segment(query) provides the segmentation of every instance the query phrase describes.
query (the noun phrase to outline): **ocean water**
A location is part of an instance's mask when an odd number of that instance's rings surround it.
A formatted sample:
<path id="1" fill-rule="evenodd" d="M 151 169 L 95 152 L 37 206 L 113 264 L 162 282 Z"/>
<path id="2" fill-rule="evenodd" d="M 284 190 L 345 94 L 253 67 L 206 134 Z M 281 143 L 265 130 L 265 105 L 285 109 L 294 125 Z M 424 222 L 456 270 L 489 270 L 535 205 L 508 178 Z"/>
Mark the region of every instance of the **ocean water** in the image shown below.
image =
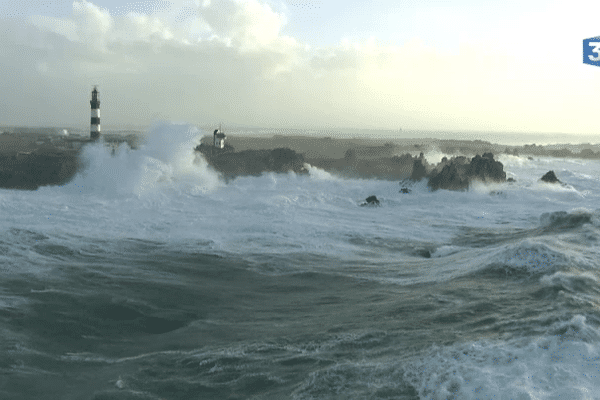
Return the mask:
<path id="1" fill-rule="evenodd" d="M 400 194 L 398 182 L 340 178 L 311 166 L 309 175 L 277 174 L 238 178 L 225 184 L 203 159 L 191 151 L 203 133 L 186 124 L 160 123 L 149 131 L 146 145 L 135 151 L 121 146 L 114 155 L 100 142 L 84 150 L 85 169 L 69 184 L 30 191 L 0 190 L 0 399 L 600 399 L 600 165 L 599 161 L 498 156 L 513 183 L 474 186 L 467 192 L 429 191 L 424 181 L 413 184 L 411 194 Z M 565 185 L 544 184 L 538 178 L 551 169 Z M 381 207 L 359 207 L 368 195 L 378 196 Z M 443 154 L 425 154 L 432 163 Z"/>

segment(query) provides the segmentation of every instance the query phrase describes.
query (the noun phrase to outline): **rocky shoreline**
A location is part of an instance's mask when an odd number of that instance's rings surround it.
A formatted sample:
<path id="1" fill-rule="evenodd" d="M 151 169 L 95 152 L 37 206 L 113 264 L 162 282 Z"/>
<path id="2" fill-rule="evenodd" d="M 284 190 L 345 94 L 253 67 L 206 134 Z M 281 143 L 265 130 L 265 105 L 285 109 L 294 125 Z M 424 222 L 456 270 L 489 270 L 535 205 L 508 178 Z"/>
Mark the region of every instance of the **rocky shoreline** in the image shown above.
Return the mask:
<path id="1" fill-rule="evenodd" d="M 393 180 L 408 180 L 417 181 L 427 177 L 430 189 L 466 190 L 474 179 L 484 182 L 505 182 L 506 178 L 502 163 L 495 161 L 492 153 L 485 153 L 481 156 L 477 155 L 470 160 L 463 156 L 455 157 L 449 160 L 445 158 L 435 166 L 428 164 L 422 152 L 416 157 L 408 153 L 399 156 L 381 157 L 375 160 L 359 160 L 354 153 L 347 152 L 343 159 L 305 159 L 303 155 L 288 148 L 278 148 L 270 150 L 245 150 L 237 152 L 230 146 L 220 149 L 208 144 L 201 144 L 194 149 L 202 154 L 210 165 L 228 180 L 238 176 L 257 175 L 267 172 L 285 173 L 290 171 L 300 174 L 307 174 L 305 163 L 330 171 L 334 171 L 341 176 Z"/>
<path id="2" fill-rule="evenodd" d="M 8 155 L 4 154 L 0 155 L 0 187 L 8 189 L 35 190 L 41 186 L 52 185 L 62 185 L 70 181 L 75 175 L 81 166 L 77 150 L 60 150 L 58 151 L 43 151 L 21 152 L 16 154 Z"/>
<path id="3" fill-rule="evenodd" d="M 38 131 L 32 128 L 22 131 L 17 130 L 0 133 L 0 189 L 37 190 L 40 186 L 57 185 L 64 185 L 73 179 L 77 172 L 84 168 L 80 155 L 82 148 L 92 142 L 89 138 L 78 136 L 71 136 L 61 135 L 57 129 L 43 129 Z M 116 135 L 107 135 L 104 139 L 106 143 L 114 148 L 125 141 L 134 149 L 138 142 L 132 136 Z"/>
<path id="4" fill-rule="evenodd" d="M 202 154 L 210 166 L 220 173 L 228 181 L 239 176 L 258 176 L 265 172 L 285 173 L 290 171 L 300 174 L 307 174 L 308 170 L 304 167 L 306 162 L 303 155 L 287 148 L 278 148 L 270 150 L 252 150 L 234 151 L 231 146 L 227 146 L 222 150 L 210 145 L 201 144 L 194 149 Z"/>
<path id="5" fill-rule="evenodd" d="M 381 143 L 373 140 L 290 137 L 257 138 L 253 141 L 247 138 L 235 137 L 230 142 L 241 148 L 237 150 L 228 142 L 223 149 L 214 148 L 208 136 L 194 149 L 205 157 L 209 165 L 229 181 L 239 176 L 256 176 L 265 172 L 284 173 L 290 171 L 299 174 L 308 174 L 307 164 L 346 178 L 381 179 L 395 181 L 417 181 L 427 178 L 429 189 L 467 190 L 473 181 L 492 182 L 508 182 L 502 163 L 494 159 L 493 151 L 504 148 L 504 152 L 512 155 L 532 146 L 524 146 L 518 150 L 511 150 L 507 147 L 479 141 L 468 142 L 407 139 Z M 34 190 L 43 185 L 61 185 L 70 181 L 83 166 L 79 158 L 82 147 L 91 141 L 87 138 L 65 137 L 58 135 L 13 132 L 0 135 L 0 188 Z M 460 151 L 474 156 L 456 155 L 449 159 L 445 157 L 437 164 L 430 164 L 422 152 L 434 149 L 456 150 L 448 145 L 459 145 Z M 125 141 L 135 149 L 141 136 L 107 136 L 102 138 L 107 145 L 117 146 Z M 595 157 L 596 153 L 592 150 L 580 154 L 582 158 Z M 544 151 L 542 146 L 535 146 L 536 152 Z M 410 193 L 409 188 L 402 188 L 401 193 Z"/>

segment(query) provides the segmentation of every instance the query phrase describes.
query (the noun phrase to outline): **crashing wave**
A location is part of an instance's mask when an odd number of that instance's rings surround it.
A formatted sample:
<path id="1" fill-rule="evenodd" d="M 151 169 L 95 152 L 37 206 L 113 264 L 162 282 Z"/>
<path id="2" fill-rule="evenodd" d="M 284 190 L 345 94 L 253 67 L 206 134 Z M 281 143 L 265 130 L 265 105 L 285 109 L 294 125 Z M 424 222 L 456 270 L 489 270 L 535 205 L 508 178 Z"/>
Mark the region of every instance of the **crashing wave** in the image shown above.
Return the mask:
<path id="1" fill-rule="evenodd" d="M 593 213 L 585 211 L 578 211 L 571 213 L 564 211 L 556 211 L 558 212 L 544 213 L 540 216 L 540 222 L 543 227 L 554 229 L 571 229 L 579 227 L 587 223 L 592 223 Z"/>

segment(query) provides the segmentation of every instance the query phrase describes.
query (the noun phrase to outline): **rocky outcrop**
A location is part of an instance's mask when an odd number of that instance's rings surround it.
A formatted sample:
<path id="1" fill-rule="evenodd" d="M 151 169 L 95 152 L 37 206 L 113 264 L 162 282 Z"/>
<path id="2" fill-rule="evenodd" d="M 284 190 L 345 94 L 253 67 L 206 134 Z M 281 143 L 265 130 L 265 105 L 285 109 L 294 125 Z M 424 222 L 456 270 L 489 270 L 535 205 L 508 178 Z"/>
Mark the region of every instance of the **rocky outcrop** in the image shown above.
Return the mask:
<path id="1" fill-rule="evenodd" d="M 549 171 L 540 178 L 543 182 L 552 183 L 560 183 L 560 181 L 556 176 L 554 172 L 553 170 Z"/>
<path id="2" fill-rule="evenodd" d="M 268 160 L 269 169 L 273 171 L 282 172 L 292 171 L 297 172 L 304 172 L 304 158 L 303 156 L 288 148 L 277 148 L 272 150 Z"/>
<path id="3" fill-rule="evenodd" d="M 408 153 L 389 157 L 382 157 L 378 158 L 372 157 L 361 157 L 360 152 L 349 149 L 342 158 L 337 159 L 333 158 L 312 158 L 312 156 L 306 156 L 306 162 L 316 167 L 334 172 L 340 176 L 352 178 L 382 179 L 391 180 L 410 179 L 419 180 L 427 176 L 427 171 L 432 169 L 424 158 L 422 154 L 416 157 Z"/>
<path id="4" fill-rule="evenodd" d="M 257 176 L 265 172 L 285 173 L 291 171 L 301 174 L 306 174 L 308 171 L 304 168 L 305 161 L 302 155 L 288 148 L 279 148 L 271 150 L 246 150 L 237 152 L 232 149 L 228 151 L 223 151 L 212 146 L 201 146 L 196 147 L 196 150 L 201 152 L 205 157 L 208 163 L 217 171 L 223 174 L 226 179 L 232 179 L 238 176 L 243 176 L 252 175 Z"/>
<path id="5" fill-rule="evenodd" d="M 458 164 L 452 162 L 448 165 L 445 165 L 442 170 L 430 177 L 428 185 L 432 190 L 444 189 L 453 190 L 464 190 L 468 188 L 469 184 L 469 180 L 466 174 L 465 168 Z"/>
<path id="6" fill-rule="evenodd" d="M 380 204 L 380 202 L 375 195 L 370 195 L 372 196 L 367 197 L 364 203 L 361 204 L 361 206 L 379 206 Z"/>
<path id="7" fill-rule="evenodd" d="M 418 158 L 413 160 L 413 166 L 411 175 L 410 179 L 414 181 L 416 181 L 420 180 L 425 177 L 426 177 L 427 173 L 425 165 L 423 164 L 423 160 L 422 158 Z"/>
<path id="8" fill-rule="evenodd" d="M 35 190 L 41 186 L 50 185 L 62 185 L 68 182 L 74 177 L 81 165 L 77 151 L 73 150 L 55 150 L 53 151 L 42 151 L 22 152 L 12 155 L 0 154 L 0 188 Z"/>
<path id="9" fill-rule="evenodd" d="M 483 181 L 487 181 L 502 182 L 506 181 L 506 174 L 503 170 L 503 164 L 494 160 L 492 153 L 484 153 L 483 156 L 476 155 L 471 161 L 467 173 L 470 179 L 477 179 Z"/>
<path id="10" fill-rule="evenodd" d="M 402 189 L 401 187 L 400 193 L 408 194 L 411 193 L 411 189 L 404 187 Z"/>
<path id="11" fill-rule="evenodd" d="M 466 157 L 455 157 L 450 160 L 442 161 L 436 168 L 430 176 L 428 186 L 433 190 L 441 189 L 454 190 L 467 190 L 472 180 L 479 180 L 485 182 L 502 182 L 506 181 L 506 174 L 503 170 L 503 164 L 494 160 L 492 153 L 484 153 L 483 156 L 476 155 L 469 162 Z"/>

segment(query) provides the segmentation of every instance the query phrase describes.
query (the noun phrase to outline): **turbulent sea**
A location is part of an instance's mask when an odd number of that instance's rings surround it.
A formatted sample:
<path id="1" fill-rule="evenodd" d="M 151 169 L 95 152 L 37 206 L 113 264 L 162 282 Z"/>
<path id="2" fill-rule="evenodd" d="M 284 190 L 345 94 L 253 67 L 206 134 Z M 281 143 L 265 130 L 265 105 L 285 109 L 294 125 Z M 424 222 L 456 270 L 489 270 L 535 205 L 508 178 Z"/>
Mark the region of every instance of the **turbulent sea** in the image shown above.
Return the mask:
<path id="1" fill-rule="evenodd" d="M 428 191 L 425 180 L 414 184 L 410 194 L 399 193 L 399 182 L 361 179 L 344 179 L 309 166 L 309 175 L 266 173 L 259 177 L 240 177 L 225 184 L 192 150 L 202 133 L 184 124 L 165 123 L 151 128 L 146 145 L 135 151 L 121 146 L 115 153 L 101 143 L 88 146 L 83 153 L 85 167 L 69 184 L 30 191 L 0 190 L 0 399 L 600 399 L 600 161 L 496 156 L 516 182 L 491 185 L 475 184 L 468 192 Z M 552 169 L 564 184 L 550 185 L 538 179 Z M 368 195 L 378 196 L 381 207 L 359 207 Z M 426 159 L 436 163 L 444 155 L 429 153 Z"/>

